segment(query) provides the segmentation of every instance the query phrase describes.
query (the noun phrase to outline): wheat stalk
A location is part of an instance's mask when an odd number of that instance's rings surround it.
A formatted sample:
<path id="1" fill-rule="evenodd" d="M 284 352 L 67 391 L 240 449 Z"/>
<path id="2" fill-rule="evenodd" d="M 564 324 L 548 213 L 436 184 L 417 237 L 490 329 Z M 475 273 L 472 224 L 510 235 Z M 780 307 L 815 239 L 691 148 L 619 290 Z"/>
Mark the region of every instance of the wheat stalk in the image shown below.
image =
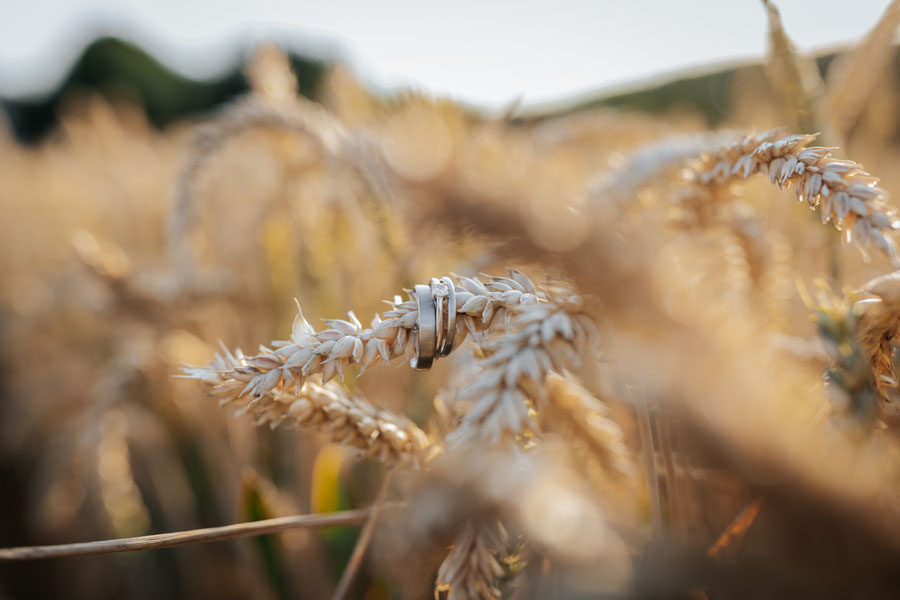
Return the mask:
<path id="1" fill-rule="evenodd" d="M 812 209 L 821 205 L 822 223 L 832 221 L 838 229 L 843 231 L 846 242 L 854 241 L 863 250 L 872 243 L 898 267 L 900 263 L 895 242 L 890 236 L 900 225 L 893 210 L 888 204 L 887 193 L 878 186 L 878 180 L 853 161 L 836 159 L 831 156 L 837 148 L 807 147 L 816 135 L 783 135 L 781 129 L 774 129 L 763 133 L 740 135 L 726 132 L 717 136 L 706 135 L 678 137 L 651 144 L 634 153 L 623 168 L 614 172 L 593 187 L 591 193 L 596 199 L 609 194 L 619 197 L 624 193 L 628 195 L 681 164 L 693 162 L 685 178 L 697 187 L 696 193 L 759 173 L 768 175 L 772 183 L 784 188 L 794 183 L 798 201 L 806 201 Z"/>
<path id="2" fill-rule="evenodd" d="M 92 555 L 165 548 L 201 542 L 210 542 L 272 534 L 300 528 L 321 528 L 360 525 L 369 519 L 376 508 L 364 508 L 326 514 L 296 515 L 216 527 L 134 537 L 58 545 L 5 548 L 0 549 L 0 561 L 28 560 L 85 555 Z"/>
<path id="3" fill-rule="evenodd" d="M 175 186 L 175 199 L 168 223 L 168 245 L 183 279 L 188 279 L 194 266 L 193 255 L 187 236 L 197 218 L 195 186 L 198 176 L 224 148 L 230 140 L 251 129 L 266 128 L 301 134 L 312 141 L 324 156 L 342 160 L 360 153 L 350 151 L 348 147 L 353 143 L 348 133 L 320 106 L 300 97 L 284 98 L 280 96 L 274 99 L 250 95 L 223 108 L 214 120 L 199 127 L 195 132 L 193 143 L 186 157 Z"/>
<path id="4" fill-rule="evenodd" d="M 804 288 L 800 288 L 806 303 L 813 310 L 812 316 L 832 363 L 826 374 L 830 383 L 846 395 L 837 397 L 838 412 L 847 414 L 866 424 L 871 424 L 878 414 L 878 397 L 884 383 L 872 376 L 881 350 L 881 330 L 869 340 L 870 334 L 864 334 L 860 316 L 862 305 L 857 303 L 857 293 L 840 298 L 823 284 L 817 303 L 811 300 Z M 877 307 L 873 307 L 870 316 L 875 316 Z M 870 321 L 869 332 L 875 330 Z"/>

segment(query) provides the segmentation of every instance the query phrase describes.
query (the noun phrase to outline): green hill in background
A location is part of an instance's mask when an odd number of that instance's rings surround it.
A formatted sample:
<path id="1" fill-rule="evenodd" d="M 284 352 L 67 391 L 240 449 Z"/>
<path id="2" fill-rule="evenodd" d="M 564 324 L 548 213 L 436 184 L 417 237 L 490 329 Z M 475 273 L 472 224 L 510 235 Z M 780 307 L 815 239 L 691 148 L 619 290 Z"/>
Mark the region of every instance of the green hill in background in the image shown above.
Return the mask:
<path id="1" fill-rule="evenodd" d="M 86 47 L 63 82 L 48 96 L 35 100 L 0 100 L 17 138 L 26 143 L 39 140 L 52 129 L 56 121 L 60 104 L 67 95 L 74 91 L 83 90 L 98 92 L 111 98 L 124 97 L 138 102 L 143 105 L 151 122 L 160 127 L 180 118 L 205 112 L 246 91 L 249 87 L 240 66 L 236 64 L 224 77 L 207 81 L 192 80 L 176 73 L 133 44 L 114 38 L 101 38 Z M 323 61 L 292 55 L 291 59 L 299 80 L 300 89 L 305 95 L 314 96 L 326 66 Z"/>

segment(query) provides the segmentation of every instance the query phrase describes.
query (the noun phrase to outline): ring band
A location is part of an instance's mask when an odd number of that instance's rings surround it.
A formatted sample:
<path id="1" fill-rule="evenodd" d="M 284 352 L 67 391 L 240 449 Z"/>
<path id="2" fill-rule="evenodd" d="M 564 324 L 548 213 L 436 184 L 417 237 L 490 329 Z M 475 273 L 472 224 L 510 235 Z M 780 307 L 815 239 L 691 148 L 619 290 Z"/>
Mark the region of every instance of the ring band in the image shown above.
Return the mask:
<path id="1" fill-rule="evenodd" d="M 436 329 L 435 316 L 435 304 L 430 285 L 415 285 L 418 308 L 418 317 L 417 350 L 416 355 L 410 362 L 413 369 L 420 370 L 427 370 L 431 368 L 435 356 L 436 344 L 435 333 Z"/>
<path id="2" fill-rule="evenodd" d="M 430 283 L 431 292 L 435 303 L 435 352 L 436 358 L 445 355 L 443 354 L 444 348 L 443 313 L 444 296 L 443 291 L 438 286 L 444 286 L 443 282 L 433 278 Z"/>
<path id="3" fill-rule="evenodd" d="M 446 285 L 448 290 L 447 319 L 447 328 L 443 346 L 438 351 L 442 357 L 450 354 L 453 348 L 455 337 L 457 310 L 457 306 L 454 286 L 452 280 L 448 277 L 443 277 L 441 281 Z"/>

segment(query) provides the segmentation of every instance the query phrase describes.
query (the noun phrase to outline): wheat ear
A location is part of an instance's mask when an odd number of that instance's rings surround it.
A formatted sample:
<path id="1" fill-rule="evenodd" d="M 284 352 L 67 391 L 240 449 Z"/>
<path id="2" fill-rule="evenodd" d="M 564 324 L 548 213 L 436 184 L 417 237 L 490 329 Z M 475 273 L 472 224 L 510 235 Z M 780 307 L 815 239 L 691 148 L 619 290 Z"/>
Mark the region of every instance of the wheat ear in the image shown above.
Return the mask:
<path id="1" fill-rule="evenodd" d="M 769 31 L 769 47 L 766 68 L 767 74 L 775 90 L 781 97 L 782 103 L 798 128 L 808 130 L 823 127 L 822 120 L 819 115 L 819 107 L 824 91 L 824 85 L 815 60 L 799 53 L 784 29 L 778 9 L 770 0 L 762 0 L 767 12 Z"/>
<path id="2" fill-rule="evenodd" d="M 617 423 L 608 417 L 609 409 L 604 403 L 571 378 L 552 373 L 547 379 L 547 401 L 542 404 L 538 412 L 541 431 L 557 433 L 566 437 L 586 467 L 607 477 L 628 476 L 634 474 L 635 468 L 624 440 L 624 433 Z"/>
<path id="3" fill-rule="evenodd" d="M 718 133 L 705 133 L 668 137 L 642 146 L 629 154 L 623 164 L 599 177 L 590 185 L 588 193 L 595 201 L 625 201 L 633 199 L 636 192 L 649 183 L 663 178 L 666 174 L 690 160 L 694 160 L 705 153 L 713 151 L 734 140 L 736 134 L 726 131 Z"/>
<path id="4" fill-rule="evenodd" d="M 221 398 L 220 406 L 241 405 L 238 414 L 249 413 L 258 425 L 277 426 L 281 424 L 314 430 L 329 436 L 332 441 L 362 450 L 365 456 L 376 458 L 387 464 L 418 465 L 428 445 L 427 435 L 407 418 L 373 406 L 362 398 L 351 396 L 337 383 L 322 384 L 309 380 L 294 386 L 281 386 L 267 394 L 246 399 L 240 393 L 246 382 L 234 376 L 243 369 L 250 368 L 247 360 L 239 350 L 235 353 L 225 350 L 209 366 L 199 369 L 187 369 L 188 376 L 199 379 L 212 387 L 212 393 Z"/>
<path id="5" fill-rule="evenodd" d="M 811 208 L 820 206 L 822 222 L 833 221 L 836 227 L 844 232 L 845 242 L 854 242 L 862 249 L 872 243 L 888 256 L 895 265 L 900 265 L 895 242 L 890 236 L 900 225 L 893 211 L 888 205 L 886 192 L 878 186 L 878 180 L 853 161 L 835 159 L 830 156 L 837 148 L 807 147 L 816 135 L 790 135 L 776 140 L 774 131 L 754 136 L 747 136 L 738 142 L 708 154 L 695 171 L 693 180 L 700 185 L 723 184 L 735 178 L 747 178 L 758 173 L 767 174 L 772 183 L 784 188 L 794 184 L 798 201 L 806 201 Z"/>
<path id="6" fill-rule="evenodd" d="M 346 131 L 322 107 L 300 97 L 274 100 L 251 95 L 240 99 L 222 109 L 215 119 L 197 128 L 192 144 L 175 185 L 175 199 L 168 223 L 168 243 L 170 251 L 182 269 L 184 278 L 194 266 L 187 236 L 196 221 L 195 186 L 198 176 L 229 141 L 244 132 L 258 128 L 266 128 L 297 133 L 309 138 L 326 157 L 346 157 L 352 154 L 348 149 L 352 142 Z"/>
<path id="7" fill-rule="evenodd" d="M 812 320 L 816 325 L 832 363 L 826 373 L 827 380 L 844 394 L 843 398 L 846 402 L 843 412 L 855 417 L 860 423 L 871 424 L 878 415 L 878 397 L 883 395 L 885 382 L 873 375 L 880 368 L 893 374 L 892 361 L 880 364 L 883 335 L 880 300 L 860 301 L 858 292 L 841 297 L 833 293 L 827 286 L 823 285 L 816 302 L 812 300 L 804 287 L 800 288 L 804 301 L 812 311 Z M 867 308 L 869 313 L 868 317 L 864 314 Z M 869 321 L 869 325 L 863 325 L 865 320 Z"/>
<path id="8" fill-rule="evenodd" d="M 545 302 L 522 305 L 511 312 L 508 331 L 485 340 L 483 347 L 486 355 L 474 380 L 459 391 L 459 399 L 470 399 L 472 404 L 459 425 L 447 438 L 452 444 L 485 442 L 493 444 L 506 434 L 516 435 L 534 429 L 528 409 L 547 398 L 546 381 L 552 371 L 560 372 L 580 365 L 581 358 L 597 338 L 597 329 L 590 317 L 584 311 L 583 299 L 571 287 L 560 284 L 547 290 Z"/>
<path id="9" fill-rule="evenodd" d="M 446 600 L 493 600 L 500 597 L 500 592 L 494 582 L 504 573 L 494 554 L 505 548 L 507 535 L 501 523 L 495 519 L 480 518 L 467 521 L 450 552 L 441 565 L 437 577 L 435 593 L 447 592 Z"/>
<path id="10" fill-rule="evenodd" d="M 414 291 L 405 302 L 397 296 L 391 304 L 392 308 L 374 319 L 370 328 L 364 328 L 352 312 L 349 320 L 327 319 L 328 330 L 316 331 L 304 317 L 299 307 L 289 340 L 277 340 L 272 343 L 274 349 L 264 348 L 262 354 L 242 358 L 234 367 L 217 363 L 188 370 L 189 376 L 200 379 L 222 375 L 236 382 L 243 382 L 238 394 L 259 398 L 290 385 L 298 387 L 310 376 L 320 374 L 324 383 L 337 376 L 342 378 L 347 367 L 352 364 L 358 365 L 362 371 L 380 362 L 388 364 L 400 357 L 408 359 L 415 357 L 418 314 Z M 535 285 L 523 274 L 513 270 L 508 278 L 496 277 L 484 282 L 462 276 L 454 287 L 457 301 L 456 346 L 469 334 L 477 334 L 492 327 L 504 325 L 504 313 L 515 307 L 537 303 L 539 299 Z"/>
<path id="11" fill-rule="evenodd" d="M 858 119 L 879 82 L 883 81 L 895 51 L 894 41 L 900 21 L 900 0 L 892 0 L 879 21 L 862 42 L 855 49 L 836 58 L 829 68 L 823 107 L 824 111 L 837 130 L 840 136 L 844 138 Z"/>
<path id="12" fill-rule="evenodd" d="M 861 290 L 876 297 L 857 302 L 856 307 L 860 317 L 859 339 L 865 349 L 874 373 L 883 401 L 888 399 L 885 388 L 896 388 L 898 384 L 893 359 L 893 349 L 892 340 L 895 336 L 900 325 L 900 272 L 895 272 L 870 280 Z"/>

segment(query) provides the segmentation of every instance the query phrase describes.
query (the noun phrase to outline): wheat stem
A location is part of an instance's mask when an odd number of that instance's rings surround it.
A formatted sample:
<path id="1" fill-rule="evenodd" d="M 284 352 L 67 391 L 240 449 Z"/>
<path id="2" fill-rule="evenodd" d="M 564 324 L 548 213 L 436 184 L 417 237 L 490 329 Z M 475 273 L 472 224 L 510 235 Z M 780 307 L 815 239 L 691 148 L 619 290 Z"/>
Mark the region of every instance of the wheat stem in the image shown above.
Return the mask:
<path id="1" fill-rule="evenodd" d="M 367 521 L 374 510 L 373 506 L 334 513 L 322 514 L 299 515 L 200 529 L 109 540 L 56 545 L 19 547 L 0 549 L 0 561 L 29 560 L 84 555 L 92 555 L 164 548 L 202 542 L 210 542 L 272 534 L 300 528 L 321 528 L 359 525 Z"/>

